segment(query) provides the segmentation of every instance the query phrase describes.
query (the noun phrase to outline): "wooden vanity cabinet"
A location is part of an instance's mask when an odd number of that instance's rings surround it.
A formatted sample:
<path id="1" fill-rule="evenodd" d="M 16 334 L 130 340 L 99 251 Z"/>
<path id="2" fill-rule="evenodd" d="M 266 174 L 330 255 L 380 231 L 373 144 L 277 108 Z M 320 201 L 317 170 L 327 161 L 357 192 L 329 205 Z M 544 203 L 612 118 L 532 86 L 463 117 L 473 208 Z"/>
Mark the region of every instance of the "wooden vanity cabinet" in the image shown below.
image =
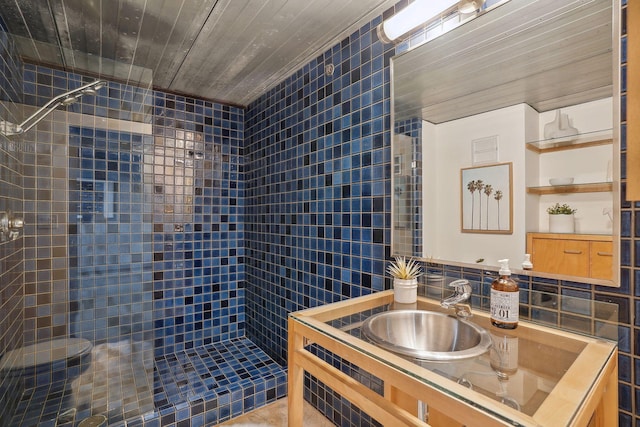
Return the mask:
<path id="1" fill-rule="evenodd" d="M 612 280 L 613 263 L 613 244 L 612 237 L 608 235 L 572 234 L 537 233 L 527 233 L 527 252 L 531 254 L 531 259 L 534 266 L 534 271 L 608 280 Z"/>

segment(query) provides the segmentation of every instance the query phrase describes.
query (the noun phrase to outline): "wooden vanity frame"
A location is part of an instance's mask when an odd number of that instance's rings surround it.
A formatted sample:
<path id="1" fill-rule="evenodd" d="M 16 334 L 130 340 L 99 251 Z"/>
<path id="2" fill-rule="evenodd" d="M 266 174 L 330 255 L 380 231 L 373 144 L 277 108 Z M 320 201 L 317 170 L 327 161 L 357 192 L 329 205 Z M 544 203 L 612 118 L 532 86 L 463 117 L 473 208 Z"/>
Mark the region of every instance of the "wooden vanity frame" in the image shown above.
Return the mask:
<path id="1" fill-rule="evenodd" d="M 393 290 L 378 293 L 291 313 L 288 322 L 288 426 L 295 427 L 303 426 L 304 376 L 306 371 L 385 426 L 424 426 L 433 425 L 504 426 L 516 423 L 525 426 L 617 426 L 618 414 L 618 394 L 617 349 L 613 343 L 569 333 L 521 321 L 519 328 L 528 328 L 534 336 L 539 332 L 540 339 L 549 338 L 549 333 L 584 342 L 586 346 L 533 416 L 528 416 L 413 363 L 335 328 L 325 322 L 385 305 L 393 302 Z M 384 396 L 380 395 L 311 353 L 305 347 L 313 343 L 374 375 L 384 381 Z M 416 416 L 418 399 L 424 401 L 429 405 L 430 425 L 420 421 Z M 423 303 L 434 304 L 431 300 L 419 298 Z M 477 316 L 487 316 L 482 312 L 473 312 Z M 467 402 L 477 402 L 478 408 Z M 450 390 L 448 394 L 440 389 Z"/>

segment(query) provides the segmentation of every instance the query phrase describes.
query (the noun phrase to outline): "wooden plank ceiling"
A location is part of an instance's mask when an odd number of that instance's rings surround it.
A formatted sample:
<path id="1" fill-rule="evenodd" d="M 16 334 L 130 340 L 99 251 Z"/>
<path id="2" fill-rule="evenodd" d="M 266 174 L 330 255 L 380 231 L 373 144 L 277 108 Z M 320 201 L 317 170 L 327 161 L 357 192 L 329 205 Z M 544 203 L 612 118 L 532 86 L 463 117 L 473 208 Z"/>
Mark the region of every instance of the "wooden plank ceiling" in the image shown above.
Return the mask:
<path id="1" fill-rule="evenodd" d="M 0 0 L 0 15 L 15 38 L 21 55 L 30 62 L 48 64 L 71 71 L 83 71 L 136 84 L 148 84 L 153 80 L 153 87 L 239 105 L 246 105 L 306 63 L 395 4 L 396 0 L 71 0 Z"/>
<path id="2" fill-rule="evenodd" d="M 445 34 L 393 59 L 393 72 L 395 120 L 419 117 L 434 123 L 440 123 L 525 102 L 540 112 L 611 96 L 613 89 L 613 71 L 615 66 L 612 30 L 612 3 L 608 0 L 511 0 Z"/>

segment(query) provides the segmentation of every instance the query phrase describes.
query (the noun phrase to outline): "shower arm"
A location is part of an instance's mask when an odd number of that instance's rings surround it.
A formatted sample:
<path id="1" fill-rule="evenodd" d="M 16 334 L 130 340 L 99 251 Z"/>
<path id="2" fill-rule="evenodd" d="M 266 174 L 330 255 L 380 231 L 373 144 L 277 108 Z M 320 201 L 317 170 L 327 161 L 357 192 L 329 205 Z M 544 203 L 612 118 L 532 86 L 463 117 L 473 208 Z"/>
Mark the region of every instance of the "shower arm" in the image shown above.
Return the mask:
<path id="1" fill-rule="evenodd" d="M 0 120 L 0 133 L 6 136 L 18 135 L 26 132 L 33 127 L 59 106 L 64 104 L 65 100 L 71 101 L 65 105 L 70 105 L 73 103 L 88 89 L 96 90 L 96 88 L 100 88 L 105 83 L 99 79 L 91 83 L 87 84 L 57 96 L 49 101 L 30 116 L 19 125 L 6 121 Z"/>

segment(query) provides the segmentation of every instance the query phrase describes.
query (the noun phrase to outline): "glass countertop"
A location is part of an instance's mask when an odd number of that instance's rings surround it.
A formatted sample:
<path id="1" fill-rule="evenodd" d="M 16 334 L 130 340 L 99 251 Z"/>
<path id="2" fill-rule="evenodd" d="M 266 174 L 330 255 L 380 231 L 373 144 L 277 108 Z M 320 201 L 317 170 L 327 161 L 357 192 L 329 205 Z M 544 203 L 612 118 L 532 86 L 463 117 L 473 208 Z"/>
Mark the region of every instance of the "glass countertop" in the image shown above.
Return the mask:
<path id="1" fill-rule="evenodd" d="M 420 370 L 412 372 L 394 361 L 389 352 L 376 347 L 376 352 L 363 345 L 359 350 L 383 363 L 392 365 L 406 373 L 476 407 L 482 408 L 507 421 L 513 422 L 508 415 L 501 414 L 499 408 L 506 406 L 532 418 L 554 389 L 589 346 L 589 352 L 594 351 L 606 357 L 599 369 L 603 369 L 607 360 L 613 355 L 616 349 L 616 343 L 609 340 L 606 335 L 611 328 L 605 327 L 605 338 L 573 333 L 521 321 L 516 330 L 502 330 L 491 325 L 487 313 L 474 311 L 475 315 L 468 320 L 487 330 L 491 334 L 492 345 L 489 351 L 477 357 L 456 361 L 443 362 L 418 360 L 398 355 L 394 355 L 489 398 L 498 403 L 494 409 L 473 401 L 473 394 L 455 392 L 460 388 L 443 386 L 443 381 L 433 381 L 420 375 Z M 367 341 L 361 334 L 362 323 L 371 315 L 390 310 L 414 309 L 453 313 L 453 309 L 442 309 L 437 301 L 422 297 L 414 304 L 394 304 L 391 291 L 385 299 L 380 299 L 383 303 L 364 310 L 334 318 L 326 313 L 318 318 L 326 327 L 320 327 L 318 323 L 306 320 L 313 317 L 291 315 L 296 319 L 352 347 L 359 347 L 358 343 Z M 343 333 L 346 333 L 360 340 L 345 340 Z M 616 307 L 607 307 L 608 312 L 616 313 Z M 588 388 L 584 393 L 583 400 L 588 396 Z M 569 304 L 568 300 L 561 303 Z"/>

